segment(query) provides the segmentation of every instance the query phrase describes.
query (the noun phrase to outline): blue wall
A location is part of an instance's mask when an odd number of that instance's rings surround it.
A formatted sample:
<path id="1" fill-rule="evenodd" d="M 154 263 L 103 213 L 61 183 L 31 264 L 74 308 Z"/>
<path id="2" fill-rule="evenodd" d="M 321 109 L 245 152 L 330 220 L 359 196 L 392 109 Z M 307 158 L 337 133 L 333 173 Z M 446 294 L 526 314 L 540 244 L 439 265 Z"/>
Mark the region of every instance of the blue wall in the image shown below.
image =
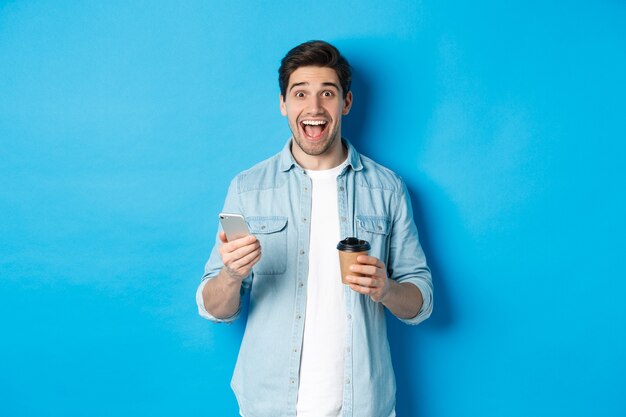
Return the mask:
<path id="1" fill-rule="evenodd" d="M 343 132 L 364 152 L 403 175 L 410 187 L 426 252 L 433 268 L 436 293 L 434 317 L 415 329 L 390 319 L 390 338 L 398 380 L 399 416 L 626 416 L 626 283 L 624 269 L 626 149 L 626 4 L 621 1 L 534 2 L 386 1 L 247 2 L 205 1 L 70 2 L 44 1 L 0 1 L 0 416 L 236 416 L 236 403 L 228 385 L 244 324 L 215 326 L 198 318 L 193 296 L 216 231 L 216 217 L 232 175 L 279 150 L 290 133 L 279 112 L 276 69 L 286 50 L 305 40 L 320 38 L 334 42 L 355 66 L 355 105 Z"/>

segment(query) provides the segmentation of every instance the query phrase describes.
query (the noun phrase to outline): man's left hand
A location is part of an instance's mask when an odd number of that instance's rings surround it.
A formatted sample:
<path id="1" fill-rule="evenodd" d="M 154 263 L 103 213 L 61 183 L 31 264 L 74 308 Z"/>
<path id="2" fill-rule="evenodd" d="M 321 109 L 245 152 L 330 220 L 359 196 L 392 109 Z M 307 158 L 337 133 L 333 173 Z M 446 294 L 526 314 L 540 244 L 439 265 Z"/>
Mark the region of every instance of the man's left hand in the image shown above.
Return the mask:
<path id="1" fill-rule="evenodd" d="M 365 275 L 365 276 L 346 275 L 346 280 L 349 284 L 350 288 L 359 293 L 370 296 L 371 299 L 376 302 L 382 302 L 389 291 L 391 285 L 387 276 L 385 264 L 377 258 L 372 256 L 360 255 L 356 260 L 360 263 L 351 265 L 350 270 L 353 272 Z"/>

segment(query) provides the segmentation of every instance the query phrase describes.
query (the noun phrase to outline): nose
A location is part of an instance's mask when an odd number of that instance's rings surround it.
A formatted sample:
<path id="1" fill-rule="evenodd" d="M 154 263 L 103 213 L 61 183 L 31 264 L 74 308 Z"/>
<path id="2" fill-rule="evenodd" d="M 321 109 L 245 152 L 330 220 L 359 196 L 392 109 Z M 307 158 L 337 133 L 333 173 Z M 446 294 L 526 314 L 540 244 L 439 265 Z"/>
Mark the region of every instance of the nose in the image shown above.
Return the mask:
<path id="1" fill-rule="evenodd" d="M 309 108 L 309 112 L 314 115 L 323 113 L 323 108 L 321 104 L 321 100 L 319 96 L 315 95 L 311 95 L 309 101 L 308 106 Z"/>

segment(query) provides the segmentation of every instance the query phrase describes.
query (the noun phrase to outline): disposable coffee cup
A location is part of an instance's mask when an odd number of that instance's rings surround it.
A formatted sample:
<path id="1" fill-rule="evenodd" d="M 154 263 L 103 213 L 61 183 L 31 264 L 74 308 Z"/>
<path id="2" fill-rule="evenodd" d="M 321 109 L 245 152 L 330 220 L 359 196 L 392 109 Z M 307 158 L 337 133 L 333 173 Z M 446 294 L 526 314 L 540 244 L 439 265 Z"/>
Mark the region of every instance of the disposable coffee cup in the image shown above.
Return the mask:
<path id="1" fill-rule="evenodd" d="M 353 264 L 358 264 L 357 259 L 358 255 L 368 255 L 368 251 L 370 250 L 370 246 L 369 242 L 353 237 L 349 237 L 340 241 L 337 246 L 339 255 L 341 274 L 341 280 L 343 284 L 347 284 L 345 278 L 347 275 L 360 276 L 365 276 L 365 275 L 350 271 L 350 266 Z"/>

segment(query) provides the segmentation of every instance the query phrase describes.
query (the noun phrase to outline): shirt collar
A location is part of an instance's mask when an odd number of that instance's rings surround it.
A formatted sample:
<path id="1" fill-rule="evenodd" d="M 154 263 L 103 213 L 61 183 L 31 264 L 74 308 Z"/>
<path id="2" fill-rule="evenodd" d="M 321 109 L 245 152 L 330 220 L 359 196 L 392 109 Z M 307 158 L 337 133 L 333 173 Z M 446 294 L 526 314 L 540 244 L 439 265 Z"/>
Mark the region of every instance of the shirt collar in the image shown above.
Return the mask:
<path id="1" fill-rule="evenodd" d="M 280 170 L 284 172 L 288 171 L 295 166 L 299 166 L 293 157 L 291 150 L 291 143 L 292 139 L 290 138 L 285 145 L 279 155 L 280 166 Z M 342 143 L 348 148 L 347 165 L 356 171 L 359 171 L 363 169 L 360 155 L 348 140 L 342 137 Z"/>

